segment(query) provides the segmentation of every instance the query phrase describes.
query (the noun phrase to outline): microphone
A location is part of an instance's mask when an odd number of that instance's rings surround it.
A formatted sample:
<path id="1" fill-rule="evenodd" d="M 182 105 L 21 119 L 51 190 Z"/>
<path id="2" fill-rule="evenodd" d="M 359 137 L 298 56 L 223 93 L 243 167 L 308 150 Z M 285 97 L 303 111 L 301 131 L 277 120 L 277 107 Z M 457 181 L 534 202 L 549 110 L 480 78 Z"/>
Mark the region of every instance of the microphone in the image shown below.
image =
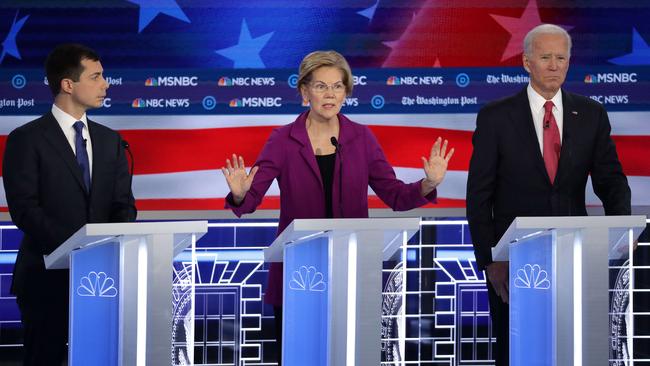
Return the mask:
<path id="1" fill-rule="evenodd" d="M 134 171 L 134 158 L 132 152 L 131 152 L 129 143 L 125 140 L 121 140 L 121 144 L 124 149 L 128 152 L 130 159 L 131 165 L 130 163 L 129 182 L 129 192 L 131 197 L 134 197 L 132 189 L 132 182 Z M 133 208 L 136 213 L 137 209 L 134 203 L 129 203 Z"/>
<path id="2" fill-rule="evenodd" d="M 546 129 L 550 128 L 550 121 L 548 120 L 547 119 L 544 123 L 543 128 Z"/>
<path id="3" fill-rule="evenodd" d="M 336 137 L 332 136 L 330 140 L 332 145 L 334 146 L 336 150 L 335 151 L 337 154 L 339 151 L 339 146 L 340 146 Z"/>
<path id="4" fill-rule="evenodd" d="M 335 152 L 338 156 L 339 164 L 339 203 L 340 217 L 344 217 L 343 214 L 343 205 L 342 207 L 343 198 L 342 200 L 343 194 L 342 185 L 343 167 L 342 162 L 341 145 L 335 136 L 332 136 L 330 140 L 331 144 L 335 147 Z"/>

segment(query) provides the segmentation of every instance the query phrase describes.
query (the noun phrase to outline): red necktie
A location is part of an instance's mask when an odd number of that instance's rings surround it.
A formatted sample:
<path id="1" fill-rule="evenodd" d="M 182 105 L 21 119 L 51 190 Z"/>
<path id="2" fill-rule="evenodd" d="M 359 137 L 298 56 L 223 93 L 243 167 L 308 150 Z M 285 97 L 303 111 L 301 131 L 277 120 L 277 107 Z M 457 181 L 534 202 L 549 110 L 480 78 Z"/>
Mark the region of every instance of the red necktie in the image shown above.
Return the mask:
<path id="1" fill-rule="evenodd" d="M 552 111 L 554 105 L 552 101 L 547 101 L 544 105 L 545 112 L 543 122 L 543 155 L 544 161 L 551 183 L 553 183 L 557 172 L 561 146 L 561 141 L 558 127 Z"/>

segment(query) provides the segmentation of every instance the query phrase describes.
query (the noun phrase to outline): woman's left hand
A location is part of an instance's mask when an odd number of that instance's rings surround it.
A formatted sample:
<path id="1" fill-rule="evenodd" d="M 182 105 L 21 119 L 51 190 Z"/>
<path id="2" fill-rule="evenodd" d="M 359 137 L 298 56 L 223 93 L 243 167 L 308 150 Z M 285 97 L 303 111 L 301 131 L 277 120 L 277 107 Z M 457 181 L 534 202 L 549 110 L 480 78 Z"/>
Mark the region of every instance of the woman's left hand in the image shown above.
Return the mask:
<path id="1" fill-rule="evenodd" d="M 423 164 L 426 177 L 422 182 L 423 190 L 424 195 L 428 194 L 442 182 L 447 171 L 448 163 L 453 155 L 454 151 L 454 147 L 447 152 L 448 141 L 438 137 L 431 150 L 429 158 L 422 157 Z"/>

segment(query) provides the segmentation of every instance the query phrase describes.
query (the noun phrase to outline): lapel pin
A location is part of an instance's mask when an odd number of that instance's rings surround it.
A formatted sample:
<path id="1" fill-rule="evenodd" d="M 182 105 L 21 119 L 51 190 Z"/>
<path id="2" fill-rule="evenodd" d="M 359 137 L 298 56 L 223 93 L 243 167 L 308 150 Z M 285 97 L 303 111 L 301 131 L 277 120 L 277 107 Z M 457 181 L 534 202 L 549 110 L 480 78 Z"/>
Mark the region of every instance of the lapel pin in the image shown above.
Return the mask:
<path id="1" fill-rule="evenodd" d="M 572 111 L 570 112 L 574 115 L 578 115 L 578 112 L 576 111 Z"/>

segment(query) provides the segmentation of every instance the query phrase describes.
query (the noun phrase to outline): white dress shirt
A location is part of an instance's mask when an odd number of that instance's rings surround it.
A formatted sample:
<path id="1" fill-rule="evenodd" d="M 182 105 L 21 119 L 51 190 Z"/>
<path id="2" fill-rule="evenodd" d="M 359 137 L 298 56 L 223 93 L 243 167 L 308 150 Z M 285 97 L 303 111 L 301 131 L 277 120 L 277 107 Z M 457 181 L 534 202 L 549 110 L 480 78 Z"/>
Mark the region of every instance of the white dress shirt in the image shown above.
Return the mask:
<path id="1" fill-rule="evenodd" d="M 54 104 L 53 105 L 51 111 L 63 132 L 74 154 L 76 155 L 76 149 L 75 142 L 76 132 L 73 126 L 75 122 L 80 121 L 85 125 L 82 131 L 82 136 L 86 141 L 86 148 L 88 156 L 91 181 L 92 181 L 93 155 L 92 144 L 88 128 L 88 124 L 85 112 L 80 119 L 76 119 L 72 116 L 62 110 Z"/>
<path id="2" fill-rule="evenodd" d="M 545 113 L 544 105 L 547 100 L 535 91 L 529 83 L 527 90 L 527 94 L 535 128 L 536 134 L 538 139 L 540 150 L 543 156 L 543 121 Z M 563 133 L 563 110 L 561 88 L 551 100 L 554 104 L 552 111 L 553 115 L 555 118 L 560 134 L 560 141 L 562 141 Z"/>

